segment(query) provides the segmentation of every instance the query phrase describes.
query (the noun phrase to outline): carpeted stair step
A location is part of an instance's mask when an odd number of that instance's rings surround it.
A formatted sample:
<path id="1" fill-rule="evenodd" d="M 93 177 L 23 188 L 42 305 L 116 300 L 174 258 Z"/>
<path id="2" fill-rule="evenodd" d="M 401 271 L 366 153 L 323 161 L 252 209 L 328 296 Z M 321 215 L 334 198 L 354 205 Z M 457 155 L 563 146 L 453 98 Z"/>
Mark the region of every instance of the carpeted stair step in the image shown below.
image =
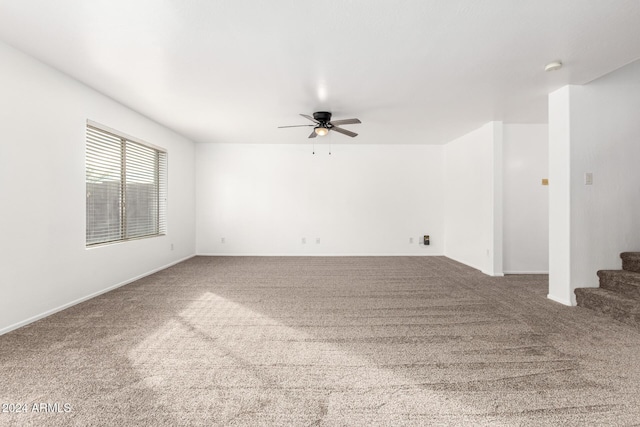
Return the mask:
<path id="1" fill-rule="evenodd" d="M 600 288 L 607 289 L 633 299 L 640 300 L 640 273 L 630 271 L 618 270 L 601 270 L 596 273 L 600 279 Z"/>
<path id="2" fill-rule="evenodd" d="M 608 316 L 621 322 L 640 328 L 640 300 L 629 298 L 607 289 L 597 288 L 576 288 L 575 293 L 578 306 L 590 309 Z"/>
<path id="3" fill-rule="evenodd" d="M 640 252 L 625 252 L 620 254 L 622 261 L 622 266 L 623 270 L 635 272 L 640 274 Z"/>

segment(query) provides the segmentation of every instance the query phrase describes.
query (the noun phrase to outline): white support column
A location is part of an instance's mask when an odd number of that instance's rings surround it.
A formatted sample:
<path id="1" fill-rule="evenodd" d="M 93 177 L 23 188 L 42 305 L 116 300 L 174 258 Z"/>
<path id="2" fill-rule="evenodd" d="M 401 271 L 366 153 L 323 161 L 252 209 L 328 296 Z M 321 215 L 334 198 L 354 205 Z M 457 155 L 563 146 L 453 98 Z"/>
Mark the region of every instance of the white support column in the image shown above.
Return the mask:
<path id="1" fill-rule="evenodd" d="M 493 222 L 491 226 L 493 237 L 493 244 L 492 253 L 493 251 L 492 270 L 490 273 L 493 276 L 503 276 L 503 178 L 503 122 L 496 121 L 492 123 L 493 127 L 493 187 L 492 191 L 493 195 Z"/>
<path id="2" fill-rule="evenodd" d="M 549 95 L 549 289 L 548 298 L 566 305 L 575 305 L 575 298 L 571 286 L 571 187 L 570 176 L 571 159 L 570 104 L 571 86 L 564 86 Z"/>

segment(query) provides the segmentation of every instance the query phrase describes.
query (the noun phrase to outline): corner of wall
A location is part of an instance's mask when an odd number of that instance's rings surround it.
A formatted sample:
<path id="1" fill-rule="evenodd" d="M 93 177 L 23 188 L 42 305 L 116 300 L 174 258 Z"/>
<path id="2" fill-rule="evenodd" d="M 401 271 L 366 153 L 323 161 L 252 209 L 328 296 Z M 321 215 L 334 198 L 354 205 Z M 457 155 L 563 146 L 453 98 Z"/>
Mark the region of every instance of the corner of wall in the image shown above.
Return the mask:
<path id="1" fill-rule="evenodd" d="M 445 170 L 444 174 L 445 196 L 445 256 L 474 267 L 489 275 L 503 275 L 502 257 L 503 253 L 502 239 L 503 235 L 502 212 L 503 199 L 502 180 L 502 163 L 503 123 L 498 121 L 489 122 L 472 132 L 449 142 L 445 149 Z"/>
<path id="2" fill-rule="evenodd" d="M 492 213 L 493 219 L 492 229 L 493 249 L 492 251 L 493 255 L 491 274 L 495 276 L 503 276 L 503 178 L 503 153 L 504 131 L 503 121 L 493 121 L 493 128 L 493 209 Z"/>
<path id="3" fill-rule="evenodd" d="M 571 234 L 570 177 L 571 163 L 570 148 L 571 143 L 570 126 L 570 100 L 571 86 L 565 86 L 549 94 L 549 241 L 549 299 L 571 306 Z"/>

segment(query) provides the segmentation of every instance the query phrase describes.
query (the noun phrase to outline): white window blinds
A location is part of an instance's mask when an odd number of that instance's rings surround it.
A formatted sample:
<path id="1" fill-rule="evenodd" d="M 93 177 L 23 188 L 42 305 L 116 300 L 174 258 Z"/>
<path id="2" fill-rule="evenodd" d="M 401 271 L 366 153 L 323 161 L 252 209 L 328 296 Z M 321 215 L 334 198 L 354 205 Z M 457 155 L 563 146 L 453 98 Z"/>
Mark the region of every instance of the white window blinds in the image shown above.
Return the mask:
<path id="1" fill-rule="evenodd" d="M 166 152 L 88 123 L 86 138 L 86 246 L 132 239 L 166 234 L 167 164 Z"/>

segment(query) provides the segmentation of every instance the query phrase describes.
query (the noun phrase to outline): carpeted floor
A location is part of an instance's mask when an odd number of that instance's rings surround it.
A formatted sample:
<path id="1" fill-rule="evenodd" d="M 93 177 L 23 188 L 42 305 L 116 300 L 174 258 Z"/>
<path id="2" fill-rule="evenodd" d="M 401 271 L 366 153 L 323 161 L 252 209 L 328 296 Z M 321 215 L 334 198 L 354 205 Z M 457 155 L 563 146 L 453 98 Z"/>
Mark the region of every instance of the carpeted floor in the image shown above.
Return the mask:
<path id="1" fill-rule="evenodd" d="M 547 299 L 547 276 L 510 276 L 494 279 L 444 257 L 197 257 L 0 337 L 0 402 L 3 410 L 16 411 L 16 404 L 25 404 L 26 412 L 0 412 L 0 425 L 128 425 L 168 426 L 189 425 L 296 425 L 305 426 L 488 425 L 529 426 L 640 425 L 640 331 L 579 308 L 564 307 Z"/>

